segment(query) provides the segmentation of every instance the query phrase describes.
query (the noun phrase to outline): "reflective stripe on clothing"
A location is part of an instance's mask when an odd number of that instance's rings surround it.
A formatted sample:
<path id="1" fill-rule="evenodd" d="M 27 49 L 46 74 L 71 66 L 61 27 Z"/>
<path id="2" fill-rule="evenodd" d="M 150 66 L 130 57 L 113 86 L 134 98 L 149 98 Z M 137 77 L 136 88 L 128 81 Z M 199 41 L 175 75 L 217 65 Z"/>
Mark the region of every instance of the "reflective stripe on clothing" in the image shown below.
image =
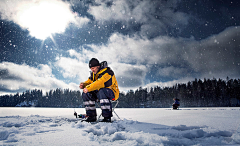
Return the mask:
<path id="1" fill-rule="evenodd" d="M 85 100 L 84 105 L 95 105 L 95 101 L 86 101 Z"/>
<path id="2" fill-rule="evenodd" d="M 94 107 L 85 107 L 86 110 L 96 110 L 96 109 L 95 105 Z"/>
<path id="3" fill-rule="evenodd" d="M 102 110 L 106 109 L 111 110 L 111 109 L 110 105 L 104 105 L 106 106 L 101 106 L 101 108 Z"/>
<path id="4" fill-rule="evenodd" d="M 100 103 L 109 103 L 109 99 L 102 99 L 101 98 Z"/>

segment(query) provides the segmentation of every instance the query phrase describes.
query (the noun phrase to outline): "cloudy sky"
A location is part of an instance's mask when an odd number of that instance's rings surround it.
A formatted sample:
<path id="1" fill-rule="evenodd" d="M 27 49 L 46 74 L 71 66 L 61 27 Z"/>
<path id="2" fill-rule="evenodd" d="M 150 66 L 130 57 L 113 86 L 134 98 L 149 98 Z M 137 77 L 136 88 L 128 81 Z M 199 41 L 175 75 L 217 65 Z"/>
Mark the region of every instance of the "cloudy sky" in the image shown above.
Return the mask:
<path id="1" fill-rule="evenodd" d="M 227 75 L 230 78 L 240 78 L 240 2 L 237 0 L 193 0 L 189 1 L 185 0 L 83 0 L 69 0 L 65 1 L 57 0 L 0 0 L 0 48 L 1 52 L 0 57 L 0 95 L 21 92 L 31 89 L 41 89 L 45 91 L 56 88 L 77 90 L 80 82 L 87 80 L 89 73 L 88 63 L 90 59 L 94 57 L 102 61 L 107 61 L 109 65 L 115 73 L 121 91 L 135 90 L 140 87 L 171 86 L 177 83 L 185 83 L 194 79 L 215 78 L 226 79 Z"/>

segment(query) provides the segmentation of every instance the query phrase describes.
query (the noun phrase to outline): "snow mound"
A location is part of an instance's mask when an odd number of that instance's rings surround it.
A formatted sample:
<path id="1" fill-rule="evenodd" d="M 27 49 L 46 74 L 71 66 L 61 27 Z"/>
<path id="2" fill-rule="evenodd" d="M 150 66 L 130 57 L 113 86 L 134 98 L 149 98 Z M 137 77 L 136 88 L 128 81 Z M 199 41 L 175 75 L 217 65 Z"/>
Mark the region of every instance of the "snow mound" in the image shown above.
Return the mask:
<path id="1" fill-rule="evenodd" d="M 163 137 L 156 134 L 154 134 L 144 133 L 143 131 L 139 131 L 136 129 L 134 130 L 133 126 L 139 123 L 136 121 L 128 120 L 124 119 L 123 121 L 116 121 L 112 123 L 102 123 L 92 124 L 84 122 L 78 122 L 71 127 L 83 129 L 84 133 L 82 135 L 87 137 L 89 141 L 96 141 L 100 142 L 98 144 L 108 145 L 114 143 L 115 143 L 123 145 L 157 145 L 161 144 L 165 141 L 169 141 L 167 137 Z"/>
<path id="2" fill-rule="evenodd" d="M 203 128 L 205 127 L 193 126 L 179 125 L 178 126 L 174 126 L 171 128 L 177 130 L 181 131 L 190 130 Z"/>

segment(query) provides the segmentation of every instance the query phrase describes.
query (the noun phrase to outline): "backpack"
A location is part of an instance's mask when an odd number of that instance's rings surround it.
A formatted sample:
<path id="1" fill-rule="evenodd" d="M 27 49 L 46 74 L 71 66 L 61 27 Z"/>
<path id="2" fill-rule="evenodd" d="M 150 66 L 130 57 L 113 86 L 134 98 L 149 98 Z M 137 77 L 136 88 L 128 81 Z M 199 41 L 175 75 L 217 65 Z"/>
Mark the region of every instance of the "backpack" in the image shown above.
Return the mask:
<path id="1" fill-rule="evenodd" d="M 108 67 L 107 61 L 102 61 L 100 64 L 100 69 L 103 69 Z"/>

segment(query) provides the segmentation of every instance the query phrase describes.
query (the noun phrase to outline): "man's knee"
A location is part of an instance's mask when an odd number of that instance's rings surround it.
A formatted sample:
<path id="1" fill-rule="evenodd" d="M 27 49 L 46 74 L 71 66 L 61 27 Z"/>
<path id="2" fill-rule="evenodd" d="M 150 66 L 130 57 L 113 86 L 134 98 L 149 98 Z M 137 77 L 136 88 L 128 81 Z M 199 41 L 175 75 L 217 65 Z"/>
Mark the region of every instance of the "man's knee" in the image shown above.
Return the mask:
<path id="1" fill-rule="evenodd" d="M 87 96 L 86 93 L 83 92 L 82 94 L 82 98 L 85 98 Z"/>
<path id="2" fill-rule="evenodd" d="M 98 94 L 104 94 L 104 88 L 100 88 L 102 89 L 99 89 Z"/>
<path id="3" fill-rule="evenodd" d="M 103 88 L 99 90 L 98 94 L 98 98 L 101 99 L 110 99 L 114 98 L 114 94 L 112 90 L 107 88 Z"/>
<path id="4" fill-rule="evenodd" d="M 84 93 L 83 91 L 82 96 L 82 98 L 85 102 L 85 100 L 89 100 L 91 96 L 90 93 Z"/>
<path id="5" fill-rule="evenodd" d="M 105 89 L 103 88 L 101 89 L 100 90 L 99 88 L 98 97 L 99 100 L 103 99 L 107 99 L 107 94 L 106 96 Z"/>

